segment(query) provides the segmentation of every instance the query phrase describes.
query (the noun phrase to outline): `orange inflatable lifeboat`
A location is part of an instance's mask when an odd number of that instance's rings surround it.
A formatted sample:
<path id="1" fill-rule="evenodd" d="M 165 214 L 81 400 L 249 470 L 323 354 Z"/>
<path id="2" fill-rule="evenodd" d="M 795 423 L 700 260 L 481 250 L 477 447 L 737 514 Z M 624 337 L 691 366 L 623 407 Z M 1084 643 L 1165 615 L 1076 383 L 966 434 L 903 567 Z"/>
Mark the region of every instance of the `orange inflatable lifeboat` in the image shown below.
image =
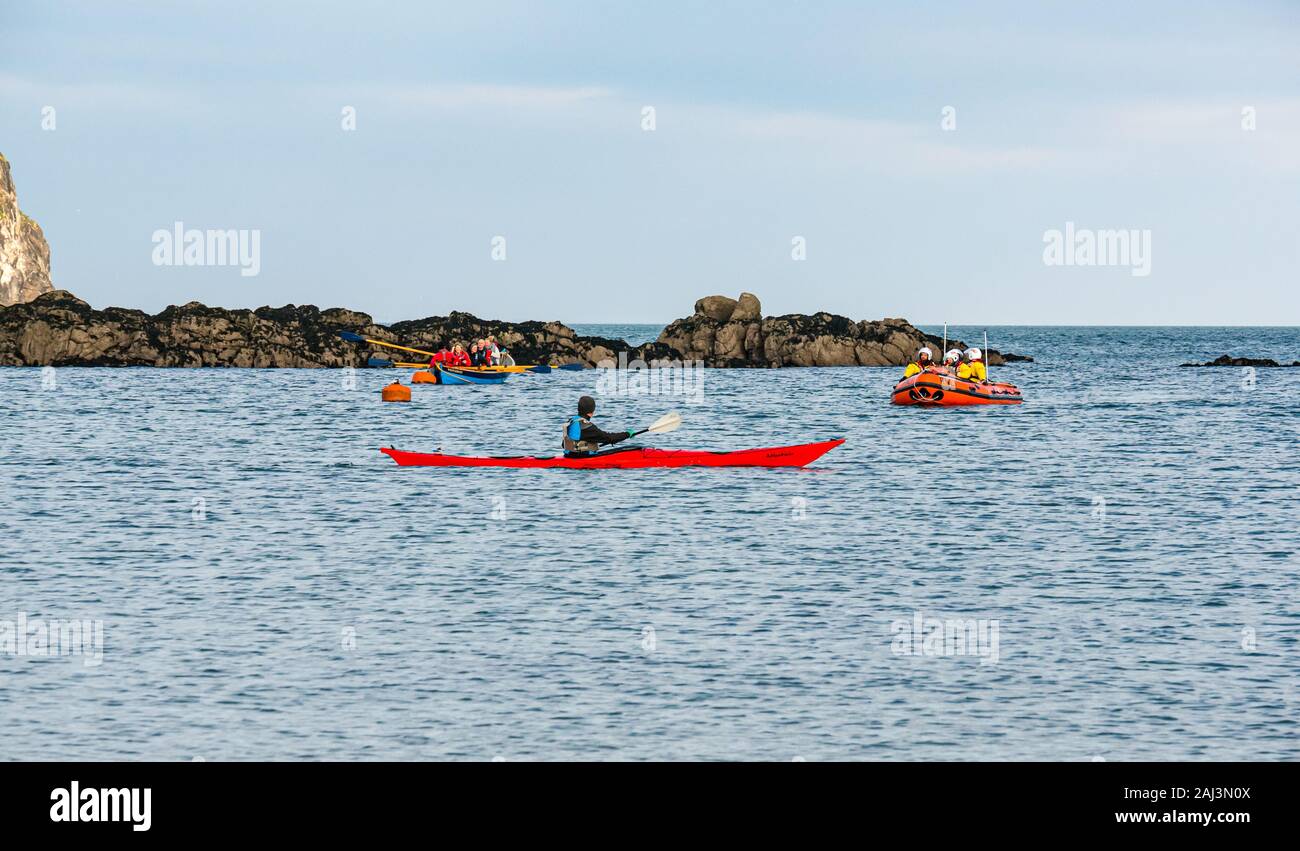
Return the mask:
<path id="1" fill-rule="evenodd" d="M 1018 387 L 1004 383 L 978 383 L 958 378 L 944 370 L 928 369 L 922 372 L 899 381 L 893 389 L 892 402 L 898 405 L 916 405 L 930 407 L 977 405 L 997 405 L 1018 404 L 1023 401 Z"/>

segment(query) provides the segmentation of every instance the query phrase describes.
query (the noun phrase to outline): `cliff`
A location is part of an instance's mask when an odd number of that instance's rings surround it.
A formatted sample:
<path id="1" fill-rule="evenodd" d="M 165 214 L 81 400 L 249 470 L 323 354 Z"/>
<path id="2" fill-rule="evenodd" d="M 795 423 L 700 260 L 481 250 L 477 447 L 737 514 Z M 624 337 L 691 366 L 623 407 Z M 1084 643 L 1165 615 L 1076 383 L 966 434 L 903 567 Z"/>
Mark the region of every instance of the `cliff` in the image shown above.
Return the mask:
<path id="1" fill-rule="evenodd" d="M 50 277 L 50 251 L 40 226 L 20 210 L 9 162 L 0 153 L 0 306 L 26 302 L 53 289 Z"/>

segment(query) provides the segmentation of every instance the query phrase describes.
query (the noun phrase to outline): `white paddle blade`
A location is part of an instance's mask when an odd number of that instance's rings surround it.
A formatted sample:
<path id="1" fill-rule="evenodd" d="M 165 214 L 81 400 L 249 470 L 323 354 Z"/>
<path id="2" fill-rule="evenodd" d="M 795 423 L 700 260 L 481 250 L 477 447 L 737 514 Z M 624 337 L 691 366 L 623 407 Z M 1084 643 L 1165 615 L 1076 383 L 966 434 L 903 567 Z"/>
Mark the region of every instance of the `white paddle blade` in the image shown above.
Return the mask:
<path id="1" fill-rule="evenodd" d="M 676 412 L 670 412 L 654 422 L 654 423 L 646 429 L 651 433 L 666 433 L 674 431 L 681 425 L 682 420 L 680 414 Z"/>

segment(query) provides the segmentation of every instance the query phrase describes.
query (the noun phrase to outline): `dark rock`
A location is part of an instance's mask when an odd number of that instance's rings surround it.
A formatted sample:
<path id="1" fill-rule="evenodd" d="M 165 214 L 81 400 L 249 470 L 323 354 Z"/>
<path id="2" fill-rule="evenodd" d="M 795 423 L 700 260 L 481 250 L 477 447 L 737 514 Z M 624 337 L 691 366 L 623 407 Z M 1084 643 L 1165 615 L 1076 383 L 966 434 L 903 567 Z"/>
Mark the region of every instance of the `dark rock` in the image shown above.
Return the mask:
<path id="1" fill-rule="evenodd" d="M 230 311 L 193 302 L 168 308 L 153 316 L 137 310 L 109 308 L 99 312 L 67 291 L 55 290 L 26 303 L 0 308 L 0 365 L 29 366 L 293 367 L 329 367 L 364 366 L 370 356 L 422 362 L 422 356 L 345 342 L 336 333 L 346 329 L 366 337 L 431 350 L 492 335 L 509 350 L 518 363 L 582 363 L 589 366 L 629 349 L 625 341 L 581 336 L 559 322 L 506 323 L 483 320 L 466 313 L 401 322 L 387 328 L 374 323 L 369 315 L 341 308 L 322 310 L 310 305 Z M 677 358 L 677 354 L 654 344 L 631 351 L 629 357 Z"/>
<path id="2" fill-rule="evenodd" d="M 1179 367 L 1250 367 L 1281 368 L 1300 367 L 1300 361 L 1295 361 L 1289 364 L 1283 364 L 1271 359 L 1262 359 L 1239 357 L 1232 357 L 1225 354 L 1212 361 L 1201 363 L 1182 363 Z"/>

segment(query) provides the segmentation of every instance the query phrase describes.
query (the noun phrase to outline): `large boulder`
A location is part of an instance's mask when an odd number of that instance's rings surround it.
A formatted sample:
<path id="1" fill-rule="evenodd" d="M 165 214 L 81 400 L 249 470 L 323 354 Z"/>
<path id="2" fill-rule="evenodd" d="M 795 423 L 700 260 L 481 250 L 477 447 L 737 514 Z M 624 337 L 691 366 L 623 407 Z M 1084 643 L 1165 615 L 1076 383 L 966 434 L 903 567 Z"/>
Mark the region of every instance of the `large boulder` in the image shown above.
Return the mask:
<path id="1" fill-rule="evenodd" d="M 714 295 L 702 298 L 696 301 L 694 308 L 695 314 L 706 317 L 715 322 L 724 323 L 730 320 L 738 304 L 737 300 L 722 295 Z"/>
<path id="2" fill-rule="evenodd" d="M 735 309 L 728 320 L 734 322 L 741 321 L 746 322 L 759 321 L 763 318 L 761 304 L 757 296 L 747 292 L 742 292 L 738 300 Z"/>

